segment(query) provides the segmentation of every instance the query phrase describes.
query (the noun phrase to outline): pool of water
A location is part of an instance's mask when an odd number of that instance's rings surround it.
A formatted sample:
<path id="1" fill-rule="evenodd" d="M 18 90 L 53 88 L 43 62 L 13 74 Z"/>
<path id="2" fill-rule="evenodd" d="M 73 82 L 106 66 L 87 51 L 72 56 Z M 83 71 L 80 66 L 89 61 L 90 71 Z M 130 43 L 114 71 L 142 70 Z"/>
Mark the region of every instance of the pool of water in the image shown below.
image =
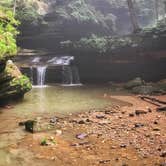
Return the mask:
<path id="1" fill-rule="evenodd" d="M 27 149 L 20 149 L 14 148 L 19 144 L 20 140 L 22 143 L 25 137 L 30 136 L 23 129 L 18 126 L 18 123 L 21 121 L 38 116 L 43 116 L 49 114 L 54 116 L 58 114 L 59 115 L 67 115 L 73 113 L 92 110 L 93 109 L 99 109 L 116 104 L 121 105 L 125 105 L 128 103 L 114 99 L 110 98 L 114 93 L 109 86 L 98 86 L 90 85 L 78 86 L 74 87 L 74 86 L 69 87 L 58 85 L 53 86 L 45 86 L 44 88 L 34 87 L 30 92 L 26 94 L 24 99 L 21 103 L 13 104 L 11 108 L 7 108 L 0 110 L 0 122 L 1 120 L 0 129 L 0 166 L 26 166 L 35 164 L 37 166 L 53 165 L 56 163 L 52 163 L 48 160 L 39 160 Z M 34 135 L 31 136 L 34 137 Z"/>
<path id="2" fill-rule="evenodd" d="M 22 103 L 16 105 L 13 109 L 15 112 L 23 114 L 25 113 L 28 114 L 33 112 L 40 113 L 48 113 L 55 112 L 64 114 L 85 111 L 93 109 L 103 108 L 103 107 L 114 104 L 116 101 L 112 99 L 104 97 L 104 96 L 108 96 L 112 94 L 111 89 L 107 87 L 99 86 L 89 86 L 91 85 L 85 86 L 76 86 L 66 87 L 58 85 L 54 86 L 45 86 L 44 88 L 36 87 L 33 88 L 32 91 L 25 95 L 25 98 Z"/>

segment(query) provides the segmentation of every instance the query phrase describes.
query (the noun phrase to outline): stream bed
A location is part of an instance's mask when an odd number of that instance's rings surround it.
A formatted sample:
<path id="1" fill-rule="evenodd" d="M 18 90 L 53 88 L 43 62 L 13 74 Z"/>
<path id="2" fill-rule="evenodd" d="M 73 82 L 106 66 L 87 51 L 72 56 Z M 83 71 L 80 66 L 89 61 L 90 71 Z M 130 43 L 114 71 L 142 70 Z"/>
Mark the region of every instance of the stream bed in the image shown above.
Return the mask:
<path id="1" fill-rule="evenodd" d="M 105 97 L 112 94 L 111 89 L 107 86 L 96 86 L 92 85 L 73 87 L 65 87 L 58 85 L 52 86 L 46 86 L 45 88 L 33 87 L 32 91 L 25 95 L 24 100 L 20 103 L 14 104 L 6 108 L 0 109 L 0 119 L 1 123 L 0 128 L 0 166 L 24 166 L 36 163 L 35 166 L 39 165 L 43 166 L 44 165 L 51 164 L 50 161 L 36 159 L 32 153 L 28 149 L 16 148 L 24 139 L 26 137 L 33 137 L 32 135 L 26 132 L 21 128 L 18 125 L 19 122 L 26 119 L 30 119 L 37 116 L 45 116 L 49 115 L 54 116 L 59 115 L 66 116 L 72 113 L 76 113 L 80 112 L 87 111 L 104 108 L 105 107 L 114 104 L 126 105 L 126 103 L 119 100 L 107 98 Z"/>

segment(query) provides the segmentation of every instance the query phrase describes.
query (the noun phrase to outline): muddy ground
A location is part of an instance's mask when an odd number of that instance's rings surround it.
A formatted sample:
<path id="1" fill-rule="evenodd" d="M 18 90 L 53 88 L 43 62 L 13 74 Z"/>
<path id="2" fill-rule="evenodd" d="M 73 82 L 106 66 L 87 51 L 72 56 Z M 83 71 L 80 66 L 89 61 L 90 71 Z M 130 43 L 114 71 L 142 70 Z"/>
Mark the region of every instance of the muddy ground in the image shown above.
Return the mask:
<path id="1" fill-rule="evenodd" d="M 88 112 L 73 114 L 67 116 L 55 115 L 38 115 L 34 114 L 31 118 L 40 117 L 46 121 L 54 120 L 55 129 L 51 130 L 34 133 L 29 133 L 24 130 L 24 126 L 20 126 L 17 124 L 21 121 L 27 120 L 29 117 L 22 119 L 11 113 L 10 107 L 4 109 L 0 116 L 1 125 L 0 126 L 0 155 L 3 156 L 1 150 L 5 151 L 4 159 L 8 155 L 7 161 L 0 160 L 0 166 L 16 165 L 21 166 L 47 166 L 45 165 L 54 166 L 89 166 L 93 165 L 114 166 L 166 166 L 166 112 L 157 112 L 155 106 L 139 99 L 138 96 L 111 96 L 105 95 L 102 97 L 109 99 L 114 98 L 129 103 L 123 106 L 117 104 L 100 110 L 88 110 Z M 50 143 L 42 145 L 41 144 L 42 139 L 49 140 L 54 140 L 54 143 Z M 161 100 L 166 101 L 166 96 L 154 96 Z M 144 110 L 140 112 L 139 110 Z"/>

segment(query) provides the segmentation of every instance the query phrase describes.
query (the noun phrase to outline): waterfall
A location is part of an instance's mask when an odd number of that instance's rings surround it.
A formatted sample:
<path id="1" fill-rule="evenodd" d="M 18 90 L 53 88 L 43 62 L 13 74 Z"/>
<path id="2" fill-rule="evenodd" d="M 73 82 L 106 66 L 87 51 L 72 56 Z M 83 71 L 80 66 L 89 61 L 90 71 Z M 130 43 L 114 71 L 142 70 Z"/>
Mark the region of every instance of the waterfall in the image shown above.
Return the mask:
<path id="1" fill-rule="evenodd" d="M 63 81 L 63 86 L 74 86 L 81 85 L 80 80 L 78 68 L 76 66 L 64 65 L 62 69 Z"/>
<path id="2" fill-rule="evenodd" d="M 45 84 L 45 76 L 47 67 L 45 66 L 38 66 L 37 69 L 37 85 L 42 86 Z"/>
<path id="3" fill-rule="evenodd" d="M 75 66 L 73 67 L 72 68 L 72 72 L 74 83 L 74 84 L 81 85 L 79 72 L 77 67 Z"/>

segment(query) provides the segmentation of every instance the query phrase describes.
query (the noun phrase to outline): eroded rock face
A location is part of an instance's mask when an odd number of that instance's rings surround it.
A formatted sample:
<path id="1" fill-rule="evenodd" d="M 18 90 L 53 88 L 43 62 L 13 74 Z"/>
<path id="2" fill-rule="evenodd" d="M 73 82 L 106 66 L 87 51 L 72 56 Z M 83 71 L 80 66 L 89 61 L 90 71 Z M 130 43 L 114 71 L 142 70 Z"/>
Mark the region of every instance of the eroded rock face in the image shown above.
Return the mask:
<path id="1" fill-rule="evenodd" d="M 162 93 L 162 90 L 160 88 L 149 85 L 145 85 L 141 86 L 138 86 L 133 88 L 132 91 L 133 93 L 138 94 L 150 95 L 155 94 Z"/>
<path id="2" fill-rule="evenodd" d="M 18 98 L 23 97 L 24 94 L 30 90 L 32 86 L 31 85 L 29 78 L 23 75 L 22 74 L 14 63 L 10 60 L 7 61 L 7 62 L 3 64 L 6 67 L 0 73 L 0 104 L 1 104 L 8 101 L 9 100 L 18 97 Z"/>
<path id="3" fill-rule="evenodd" d="M 136 78 L 132 80 L 127 83 L 126 82 L 125 88 L 129 89 L 133 89 L 132 88 L 144 85 L 144 81 L 139 77 Z"/>

